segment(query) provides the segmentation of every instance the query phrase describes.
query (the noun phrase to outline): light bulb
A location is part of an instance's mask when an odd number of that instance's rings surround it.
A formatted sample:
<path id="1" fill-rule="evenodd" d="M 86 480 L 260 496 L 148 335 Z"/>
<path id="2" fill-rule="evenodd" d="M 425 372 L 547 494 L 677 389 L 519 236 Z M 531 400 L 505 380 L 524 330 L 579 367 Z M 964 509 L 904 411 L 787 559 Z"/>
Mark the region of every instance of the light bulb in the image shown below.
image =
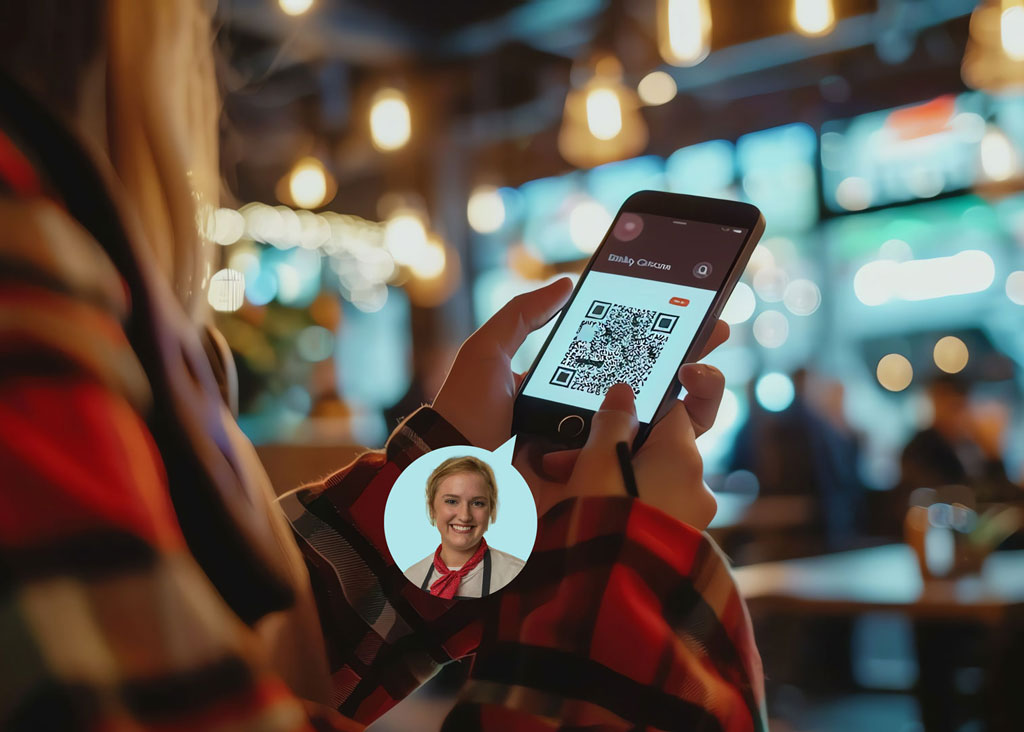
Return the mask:
<path id="1" fill-rule="evenodd" d="M 312 7 L 314 0 L 279 0 L 279 5 L 286 14 L 293 16 L 297 16 L 306 13 Z"/>
<path id="2" fill-rule="evenodd" d="M 411 114 L 404 94 L 396 89 L 388 88 L 375 93 L 371 107 L 370 116 L 371 133 L 374 145 L 382 151 L 396 150 L 407 144 L 411 135 Z"/>
<path id="3" fill-rule="evenodd" d="M 810 36 L 818 36 L 826 34 L 832 30 L 835 24 L 835 15 L 832 0 L 794 0 L 792 14 L 793 23 L 799 33 Z"/>
<path id="4" fill-rule="evenodd" d="M 658 0 L 658 24 L 659 50 L 662 57 L 666 62 L 675 66 L 694 66 L 704 60 L 710 52 L 711 14 L 708 0 Z"/>
<path id="5" fill-rule="evenodd" d="M 592 135 L 599 140 L 609 140 L 615 137 L 622 131 L 622 111 L 616 92 L 609 88 L 596 88 L 589 91 L 586 98 L 588 127 Z"/>
<path id="6" fill-rule="evenodd" d="M 636 92 L 622 84 L 620 63 L 613 57 L 606 56 L 594 65 L 591 77 L 585 84 L 570 89 L 567 95 L 558 141 L 559 151 L 568 162 L 582 169 L 608 162 L 636 156 L 642 152 L 648 141 L 647 128 L 639 109 L 640 103 Z"/>

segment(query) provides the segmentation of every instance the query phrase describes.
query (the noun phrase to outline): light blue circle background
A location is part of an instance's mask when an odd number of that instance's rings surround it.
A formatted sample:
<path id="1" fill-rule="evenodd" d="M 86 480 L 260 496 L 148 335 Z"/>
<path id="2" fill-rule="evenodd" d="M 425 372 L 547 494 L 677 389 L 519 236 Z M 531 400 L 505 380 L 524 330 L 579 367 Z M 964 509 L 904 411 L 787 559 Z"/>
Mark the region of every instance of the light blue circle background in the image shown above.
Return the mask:
<path id="1" fill-rule="evenodd" d="M 529 559 L 537 534 L 537 510 L 531 491 L 521 474 L 508 462 L 501 463 L 495 454 L 484 449 L 461 445 L 436 450 L 420 457 L 402 472 L 392 489 L 385 506 L 384 519 L 385 536 L 389 550 L 397 565 L 403 571 L 434 552 L 440 543 L 439 530 L 430 524 L 426 506 L 426 483 L 431 472 L 444 460 L 458 456 L 474 456 L 489 464 L 494 472 L 498 490 L 497 520 L 489 525 L 484 537 L 490 546 L 525 560 Z"/>

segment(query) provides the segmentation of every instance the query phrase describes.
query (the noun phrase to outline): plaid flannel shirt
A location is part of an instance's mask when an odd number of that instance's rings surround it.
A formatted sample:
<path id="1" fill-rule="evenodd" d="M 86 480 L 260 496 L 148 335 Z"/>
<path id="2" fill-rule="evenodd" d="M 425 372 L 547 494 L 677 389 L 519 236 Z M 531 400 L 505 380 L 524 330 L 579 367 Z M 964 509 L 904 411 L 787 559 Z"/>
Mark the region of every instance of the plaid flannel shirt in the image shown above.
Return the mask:
<path id="1" fill-rule="evenodd" d="M 384 453 L 371 453 L 321 483 L 289 494 L 280 499 L 307 560 L 318 599 L 333 681 L 332 705 L 354 719 L 369 723 L 427 679 L 445 662 L 473 654 L 472 673 L 443 729 L 448 730 L 763 730 L 764 724 L 761 668 L 746 610 L 721 552 L 708 537 L 629 496 L 566 499 L 541 516 L 535 548 L 522 572 L 498 594 L 475 600 L 441 600 L 410 584 L 391 558 L 384 539 L 383 514 L 389 490 L 404 467 L 429 450 L 467 442 L 433 410 L 421 409 L 394 433 Z"/>
<path id="2" fill-rule="evenodd" d="M 187 549 L 175 516 L 159 451 L 143 420 L 148 385 L 119 324 L 129 308 L 117 276 L 97 245 L 42 192 L 27 163 L 0 133 L 0 328 L 0 728 L 6 730 L 357 730 L 397 702 L 448 660 L 475 654 L 472 676 L 445 725 L 448 730 L 665 729 L 746 731 L 765 729 L 760 666 L 746 611 L 723 558 L 707 537 L 630 497 L 566 500 L 542 517 L 534 553 L 523 572 L 505 590 L 478 601 L 442 601 L 414 588 L 397 569 L 383 542 L 383 508 L 391 485 L 406 464 L 429 449 L 464 440 L 431 410 L 421 410 L 396 431 L 384 453 L 370 453 L 322 483 L 281 499 L 311 574 L 332 674 L 334 711 L 299 701 L 271 668 L 257 635 L 229 609 Z"/>

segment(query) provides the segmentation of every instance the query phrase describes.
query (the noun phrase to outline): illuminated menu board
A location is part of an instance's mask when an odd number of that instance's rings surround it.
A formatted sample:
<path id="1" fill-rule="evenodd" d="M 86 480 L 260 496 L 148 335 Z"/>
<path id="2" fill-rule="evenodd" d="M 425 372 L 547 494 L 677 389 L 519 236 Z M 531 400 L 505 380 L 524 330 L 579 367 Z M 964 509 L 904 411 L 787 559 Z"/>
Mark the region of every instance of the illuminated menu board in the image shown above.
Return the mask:
<path id="1" fill-rule="evenodd" d="M 996 99 L 978 92 L 955 95 L 945 95 L 923 103 L 870 113 L 847 120 L 829 122 L 822 126 L 821 151 L 823 193 L 826 206 L 834 212 L 857 211 L 902 202 L 932 198 L 944 193 L 963 191 L 979 184 L 1005 181 L 1021 175 L 1020 160 L 1024 142 L 1024 98 Z"/>

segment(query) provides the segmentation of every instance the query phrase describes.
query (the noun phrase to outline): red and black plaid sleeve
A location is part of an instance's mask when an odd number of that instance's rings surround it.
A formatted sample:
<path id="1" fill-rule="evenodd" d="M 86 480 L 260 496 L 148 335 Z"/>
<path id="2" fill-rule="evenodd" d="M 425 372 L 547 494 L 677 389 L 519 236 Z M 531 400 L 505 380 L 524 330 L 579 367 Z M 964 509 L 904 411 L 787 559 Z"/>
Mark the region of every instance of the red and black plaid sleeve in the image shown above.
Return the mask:
<path id="1" fill-rule="evenodd" d="M 564 500 L 541 518 L 537 544 L 523 573 L 498 597 L 491 613 L 487 615 L 471 678 L 446 724 L 445 730 L 579 730 L 720 730 L 734 732 L 766 729 L 761 668 L 748 617 L 723 555 L 708 537 L 641 502 L 624 496 Z"/>
<path id="2" fill-rule="evenodd" d="M 534 553 L 517 579 L 499 593 L 477 601 L 439 600 L 409 583 L 390 557 L 383 536 L 383 513 L 390 488 L 406 465 L 429 449 L 466 442 L 431 409 L 420 410 L 392 437 L 385 454 L 369 454 L 321 484 L 281 499 L 313 575 L 334 683 L 334 703 L 345 714 L 365 723 L 379 716 L 449 660 L 474 653 L 473 673 L 446 725 L 446 730 L 665 729 L 748 731 L 765 729 L 760 665 L 748 617 L 723 556 L 708 537 L 630 497 L 571 499 L 560 503 L 541 518 Z"/>
<path id="3" fill-rule="evenodd" d="M 173 510 L 161 458 L 143 419 L 150 386 L 120 326 L 129 308 L 119 276 L 97 245 L 56 203 L 42 195 L 31 164 L 0 134 L 0 174 L 10 195 L 0 195 L 0 364 L 0 729 L 12 732 L 95 730 L 211 731 L 256 730 L 295 732 L 313 729 L 306 708 L 271 670 L 257 636 L 230 610 L 189 552 Z M 326 715 L 325 729 L 355 729 L 335 715 Z"/>

